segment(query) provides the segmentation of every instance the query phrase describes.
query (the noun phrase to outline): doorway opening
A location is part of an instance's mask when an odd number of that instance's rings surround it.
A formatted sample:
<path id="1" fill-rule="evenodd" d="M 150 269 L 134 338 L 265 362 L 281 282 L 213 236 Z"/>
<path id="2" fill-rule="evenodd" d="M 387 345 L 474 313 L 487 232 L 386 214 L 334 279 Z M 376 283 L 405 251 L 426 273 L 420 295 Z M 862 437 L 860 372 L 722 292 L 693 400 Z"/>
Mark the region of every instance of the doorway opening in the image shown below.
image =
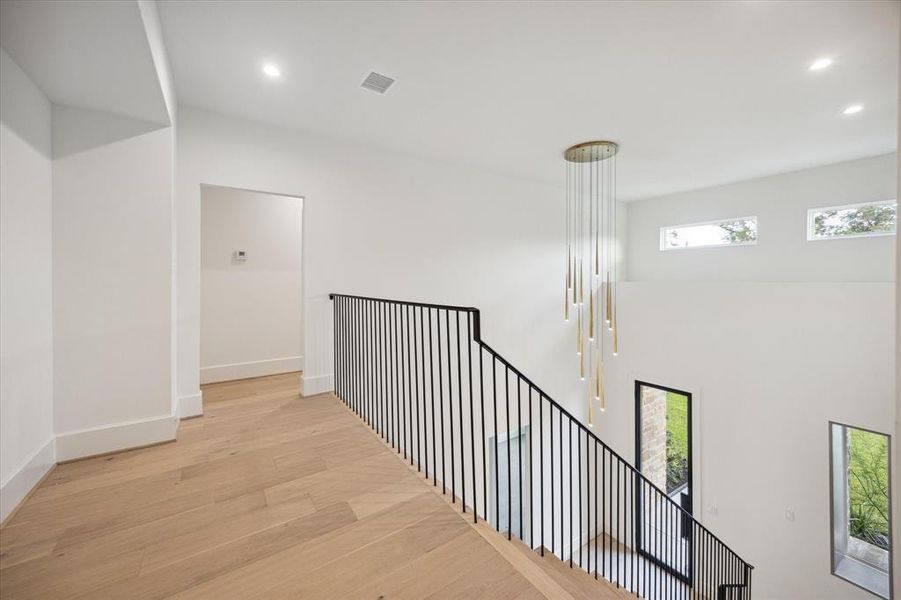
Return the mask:
<path id="1" fill-rule="evenodd" d="M 215 185 L 201 185 L 200 384 L 205 385 L 242 379 L 285 374 L 299 374 L 303 369 L 302 258 L 302 220 L 303 198 Z"/>
<path id="2" fill-rule="evenodd" d="M 635 452 L 636 468 L 659 490 L 684 512 L 664 507 L 655 499 L 636 494 L 636 506 L 639 552 L 680 579 L 687 580 L 691 577 L 691 541 L 692 524 L 690 516 L 693 512 L 693 484 L 692 393 L 656 384 L 635 380 L 636 447 Z M 660 511 L 671 513 L 677 511 L 681 518 L 660 518 Z M 665 548 L 667 552 L 659 552 L 658 548 Z"/>
<path id="3" fill-rule="evenodd" d="M 491 476 L 492 474 L 489 516 L 489 521 L 499 533 L 509 533 L 514 537 L 524 540 L 529 539 L 530 530 L 529 515 L 531 515 L 528 473 L 530 469 L 529 442 L 530 428 L 526 426 L 520 429 L 489 438 Z"/>

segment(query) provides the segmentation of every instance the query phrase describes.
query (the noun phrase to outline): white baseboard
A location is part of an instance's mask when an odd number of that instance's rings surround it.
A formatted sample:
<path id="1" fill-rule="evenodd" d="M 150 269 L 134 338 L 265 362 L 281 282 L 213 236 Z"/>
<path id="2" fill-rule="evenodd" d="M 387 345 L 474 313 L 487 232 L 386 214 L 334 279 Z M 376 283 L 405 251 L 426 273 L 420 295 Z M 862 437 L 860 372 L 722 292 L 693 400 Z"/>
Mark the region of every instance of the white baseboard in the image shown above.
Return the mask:
<path id="1" fill-rule="evenodd" d="M 200 367 L 200 383 L 202 384 L 264 376 L 299 371 L 303 371 L 303 356 L 293 356 L 264 360 Z"/>
<path id="2" fill-rule="evenodd" d="M 96 428 L 60 434 L 56 435 L 56 461 L 64 461 L 121 450 L 145 446 L 176 439 L 178 420 L 174 415 L 165 415 L 141 420 L 114 424 Z"/>
<path id="3" fill-rule="evenodd" d="M 300 387 L 300 396 L 310 396 L 334 390 L 333 375 L 329 374 L 314 376 L 309 376 L 305 374 L 301 376 Z"/>
<path id="4" fill-rule="evenodd" d="M 182 419 L 199 416 L 203 416 L 202 392 L 199 391 L 194 394 L 178 397 L 178 413 L 176 416 L 178 419 Z"/>
<path id="5" fill-rule="evenodd" d="M 0 486 L 0 522 L 4 521 L 11 513 L 26 497 L 56 463 L 55 439 L 51 437 L 22 467 Z"/>

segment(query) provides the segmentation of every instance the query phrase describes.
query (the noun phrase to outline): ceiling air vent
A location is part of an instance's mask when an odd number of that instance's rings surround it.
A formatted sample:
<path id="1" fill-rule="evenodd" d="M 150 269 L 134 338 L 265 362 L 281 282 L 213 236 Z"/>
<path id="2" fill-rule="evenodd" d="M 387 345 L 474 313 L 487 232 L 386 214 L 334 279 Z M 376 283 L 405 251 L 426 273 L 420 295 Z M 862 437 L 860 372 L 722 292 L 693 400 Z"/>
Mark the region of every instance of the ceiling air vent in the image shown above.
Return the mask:
<path id="1" fill-rule="evenodd" d="M 376 72 L 371 72 L 362 83 L 361 87 L 374 91 L 383 95 L 387 90 L 396 80 Z"/>

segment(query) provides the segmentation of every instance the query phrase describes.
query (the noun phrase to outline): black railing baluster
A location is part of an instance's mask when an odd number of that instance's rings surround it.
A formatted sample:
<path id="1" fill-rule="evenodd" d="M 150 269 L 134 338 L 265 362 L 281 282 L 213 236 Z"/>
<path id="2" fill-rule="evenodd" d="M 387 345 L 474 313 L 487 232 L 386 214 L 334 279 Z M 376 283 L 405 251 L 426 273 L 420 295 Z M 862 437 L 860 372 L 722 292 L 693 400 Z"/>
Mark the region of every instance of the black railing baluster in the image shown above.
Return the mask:
<path id="1" fill-rule="evenodd" d="M 530 535 L 529 545 L 530 549 L 534 549 L 534 513 L 533 509 L 534 477 L 534 466 L 533 439 L 534 433 L 532 407 L 532 388 L 530 384 L 528 388 L 528 425 L 529 433 L 528 437 L 529 441 L 529 501 L 529 537 Z"/>
<path id="2" fill-rule="evenodd" d="M 462 511 L 464 514 L 466 510 L 465 475 L 465 444 L 463 432 L 463 414 L 464 410 L 462 384 L 461 346 L 460 341 L 460 312 L 455 310 L 456 328 L 457 366 L 457 387 L 459 403 L 458 404 L 458 411 L 460 450 L 461 502 Z"/>
<path id="3" fill-rule="evenodd" d="M 372 380 L 371 361 L 373 356 L 370 333 L 371 321 L 370 315 L 371 301 L 367 300 L 363 300 L 364 345 L 365 347 L 364 370 L 365 376 L 365 402 L 366 422 L 372 428 L 373 422 L 371 412 L 371 384 Z"/>
<path id="4" fill-rule="evenodd" d="M 338 353 L 336 344 L 338 339 L 338 318 L 337 314 L 338 308 L 338 302 L 334 302 L 332 306 L 333 310 L 333 371 L 335 379 L 335 387 L 336 393 L 340 398 L 340 392 L 337 385 L 338 363 Z"/>
<path id="5" fill-rule="evenodd" d="M 483 363 L 484 359 L 482 346 L 480 344 L 479 349 L 479 378 L 481 413 L 481 437 L 482 459 L 483 497 L 483 518 L 487 521 L 489 520 L 488 509 L 487 465 L 486 467 L 487 457 L 487 441 L 485 429 L 485 405 L 484 390 Z"/>
<path id="6" fill-rule="evenodd" d="M 339 398 L 344 402 L 343 379 L 344 358 L 342 354 L 343 350 L 343 324 L 342 320 L 343 300 L 338 302 L 337 307 L 337 312 L 336 316 L 338 325 L 338 336 L 335 342 L 336 350 L 338 357 L 338 369 L 336 375 L 336 386 Z"/>
<path id="7" fill-rule="evenodd" d="M 581 462 L 582 458 L 581 445 L 581 431 L 577 430 L 577 458 L 576 462 L 578 471 L 579 524 L 579 530 L 578 534 L 579 544 L 579 568 L 583 567 L 582 533 L 583 529 L 582 512 L 583 508 L 582 503 L 582 473 Z"/>
<path id="8" fill-rule="evenodd" d="M 393 381 L 392 404 L 393 409 L 392 432 L 393 445 L 398 453 L 400 453 L 400 440 L 399 431 L 400 419 L 399 415 L 401 403 L 399 401 L 399 368 L 398 345 L 398 304 L 391 304 L 393 348 L 392 346 L 392 373 Z"/>
<path id="9" fill-rule="evenodd" d="M 511 444 L 510 409 L 509 384 L 509 367 L 505 367 L 505 378 L 504 383 L 505 387 L 506 421 L 506 427 L 507 471 L 508 476 L 507 483 L 508 500 L 507 505 L 508 526 L 507 531 L 508 535 L 508 539 L 511 539 L 512 531 L 512 483 Z"/>
<path id="10" fill-rule="evenodd" d="M 364 299 L 362 308 L 364 331 L 364 350 L 365 354 L 364 363 L 365 383 L 364 387 L 365 391 L 365 403 L 366 422 L 372 429 L 374 426 L 374 422 L 372 410 L 373 388 L 372 369 L 372 362 L 374 355 L 372 345 L 371 324 L 372 326 L 371 311 L 372 302 Z"/>
<path id="11" fill-rule="evenodd" d="M 424 341 L 424 329 L 422 326 L 422 307 L 417 307 L 413 307 L 414 325 L 414 345 L 422 350 L 418 353 L 420 358 L 422 381 L 421 388 L 419 378 L 421 372 L 414 357 L 414 368 L 416 384 L 417 444 L 417 472 L 421 472 L 423 464 L 422 457 L 422 453 L 425 452 L 425 459 L 427 465 L 427 447 L 423 443 L 423 435 L 425 427 L 426 414 L 425 403 L 425 377 L 424 358 L 425 354 Z M 417 319 L 417 308 L 419 309 L 419 315 Z"/>
<path id="12" fill-rule="evenodd" d="M 355 323 L 353 318 L 354 302 L 352 299 L 346 299 L 345 317 L 347 324 L 346 336 L 347 338 L 347 353 L 348 363 L 345 369 L 346 376 L 348 384 L 349 406 L 350 410 L 356 410 L 356 383 L 357 379 L 354 375 L 356 362 L 355 357 L 355 345 L 354 341 L 355 331 Z"/>
<path id="13" fill-rule="evenodd" d="M 594 537 L 594 573 L 596 580 L 598 577 L 598 536 L 602 535 L 602 531 L 598 524 L 598 480 L 599 476 L 598 469 L 598 461 L 597 454 L 598 444 L 593 444 L 594 462 L 594 495 L 595 499 L 594 506 L 594 520 L 595 518 L 594 530 L 592 534 Z M 599 534 L 600 529 L 601 533 Z"/>
<path id="14" fill-rule="evenodd" d="M 344 299 L 339 306 L 339 322 L 341 362 L 340 374 L 341 378 L 341 396 L 345 403 L 349 406 L 349 396 L 347 372 L 348 366 L 347 345 L 347 316 L 346 312 L 347 306 L 347 299 Z"/>
<path id="15" fill-rule="evenodd" d="M 359 386 L 361 379 L 359 375 L 359 350 L 358 339 L 359 324 L 357 318 L 357 309 L 358 301 L 355 299 L 348 299 L 349 344 L 349 355 L 350 363 L 348 368 L 351 389 L 352 409 L 359 417 Z"/>
<path id="16" fill-rule="evenodd" d="M 441 465 L 442 487 L 442 493 L 446 493 L 447 486 L 446 469 L 445 436 L 444 401 L 444 391 L 442 369 L 442 343 L 440 311 L 439 309 L 436 314 L 436 319 L 438 359 L 438 386 L 439 400 L 440 422 L 441 450 Z"/>
<path id="17" fill-rule="evenodd" d="M 393 323 L 392 330 L 393 341 L 392 356 L 392 360 L 393 392 L 392 396 L 393 414 L 393 446 L 399 455 L 401 451 L 400 416 L 402 405 L 400 386 L 400 371 L 399 322 L 399 306 L 396 304 L 391 304 L 391 311 Z"/>
<path id="18" fill-rule="evenodd" d="M 523 471 L 522 452 L 523 446 L 521 413 L 522 415 L 521 394 L 521 379 L 517 376 L 517 396 L 516 400 L 517 416 L 517 433 L 518 463 L 519 471 L 518 475 L 519 493 L 519 536 L 521 540 L 525 535 L 525 531 L 523 527 Z"/>
<path id="19" fill-rule="evenodd" d="M 397 410 L 396 377 L 396 345 L 394 305 L 390 303 L 385 303 L 387 320 L 386 323 L 388 362 L 388 431 L 389 443 L 391 447 L 396 449 L 397 445 L 395 419 Z"/>
<path id="20" fill-rule="evenodd" d="M 347 404 L 347 396 L 345 386 L 345 376 L 346 362 L 345 349 L 346 345 L 345 330 L 346 325 L 344 312 L 346 301 L 343 299 L 338 305 L 338 318 L 339 328 L 338 326 L 339 336 L 337 342 L 339 357 L 338 386 L 339 392 L 339 397 Z"/>
<path id="21" fill-rule="evenodd" d="M 406 460 L 406 446 L 407 442 L 406 429 L 406 390 L 405 383 L 406 379 L 405 364 L 404 332 L 403 309 L 402 305 L 395 305 L 396 309 L 397 331 L 397 345 L 398 397 L 399 401 L 398 436 L 398 453 L 403 455 Z"/>
<path id="22" fill-rule="evenodd" d="M 385 384 L 385 353 L 384 330 L 384 304 L 377 302 L 378 320 L 379 366 L 379 387 L 380 395 L 379 418 L 379 428 L 381 436 L 386 440 L 385 429 L 385 411 L 387 404 Z"/>
<path id="23" fill-rule="evenodd" d="M 638 505 L 639 499 L 636 495 L 636 487 L 637 479 L 633 472 L 630 478 L 631 488 L 631 497 L 629 505 L 632 511 L 632 517 L 631 521 L 632 527 L 630 560 L 631 580 L 630 592 L 637 593 L 639 588 L 635 578 L 638 574 L 636 561 L 638 556 L 638 549 L 636 545 L 638 522 Z"/>
<path id="24" fill-rule="evenodd" d="M 396 428 L 397 398 L 396 383 L 397 379 L 396 374 L 396 334 L 395 305 L 391 303 L 386 303 L 387 319 L 388 363 L 388 422 L 389 442 L 392 448 L 397 449 Z"/>
<path id="25" fill-rule="evenodd" d="M 494 466 L 495 484 L 494 488 L 495 506 L 495 527 L 498 532 L 500 529 L 499 494 L 500 496 L 499 483 L 499 458 L 498 427 L 497 404 L 496 361 L 493 355 L 491 356 L 492 364 L 492 387 L 493 409 L 494 439 L 494 445 L 495 449 L 494 456 Z"/>
<path id="26" fill-rule="evenodd" d="M 449 311 L 445 311 L 445 324 L 447 351 L 447 373 L 448 395 L 448 426 L 450 441 L 450 459 L 451 481 L 451 489 L 452 503 L 456 502 L 455 485 L 456 481 L 455 474 L 453 422 L 453 396 L 450 337 L 451 338 Z M 442 431 L 444 431 L 443 422 L 442 423 Z"/>
<path id="27" fill-rule="evenodd" d="M 674 522 L 672 507 L 669 505 L 665 505 L 667 515 L 667 522 L 668 560 L 667 564 L 672 569 L 676 563 L 674 559 L 675 539 L 673 533 Z M 667 577 L 668 585 L 668 592 L 671 598 L 674 592 L 673 586 L 675 578 L 671 576 Z"/>
<path id="28" fill-rule="evenodd" d="M 436 442 L 435 415 L 434 388 L 434 381 L 433 348 L 432 315 L 432 309 L 428 308 L 429 330 L 429 358 L 430 380 L 431 412 L 432 436 L 431 435 L 432 451 L 433 486 L 437 486 L 437 460 L 436 451 L 437 447 Z"/>
<path id="29" fill-rule="evenodd" d="M 553 414 L 554 406 L 549 404 L 549 412 L 548 427 L 549 437 L 549 449 L 550 487 L 549 492 L 551 509 L 549 517 L 551 546 L 551 553 L 556 555 L 555 517 L 555 496 L 554 492 L 556 484 L 554 469 L 554 437 Z M 562 559 L 562 549 L 561 551 L 561 561 Z"/>
<path id="30" fill-rule="evenodd" d="M 374 368 L 374 405 L 373 407 L 376 430 L 381 436 L 382 397 L 383 397 L 381 386 L 381 338 L 380 315 L 380 306 L 378 302 L 373 302 L 372 313 L 373 322 Z"/>
<path id="31" fill-rule="evenodd" d="M 574 540 L 573 533 L 573 507 L 574 503 L 573 498 L 573 453 L 572 430 L 572 420 L 567 420 L 568 430 L 567 440 L 568 454 L 569 499 L 569 563 L 571 569 L 573 565 L 573 556 L 575 551 L 572 545 Z"/>
<path id="32" fill-rule="evenodd" d="M 391 364 L 390 358 L 389 307 L 388 303 L 381 303 L 383 363 L 383 403 L 384 403 L 382 424 L 383 428 L 383 435 L 386 442 L 390 444 L 391 440 L 390 432 L 391 410 L 390 374 Z"/>
<path id="33" fill-rule="evenodd" d="M 606 550 L 607 542 L 607 496 L 606 473 L 606 449 L 602 447 L 601 452 L 600 474 L 601 492 L 600 496 L 601 504 L 600 529 L 601 555 L 600 569 L 602 578 L 609 579 L 607 573 L 606 565 L 607 561 L 607 554 Z"/>
<path id="34" fill-rule="evenodd" d="M 411 433 L 410 428 L 410 424 L 413 420 L 413 406 L 410 400 L 410 330 L 409 307 L 403 306 L 400 313 L 401 335 L 400 342 L 401 354 L 401 369 L 403 376 L 401 377 L 402 393 L 404 399 L 403 404 L 403 409 L 404 421 L 403 425 L 404 445 L 404 462 L 407 462 L 407 452 L 410 452 L 410 460 L 413 461 L 413 443 L 410 437 Z"/>
<path id="35" fill-rule="evenodd" d="M 624 536 L 623 532 L 625 519 L 624 518 L 624 504 L 622 474 L 624 464 L 620 461 L 617 461 L 616 478 L 617 482 L 617 568 L 619 585 L 624 587 L 625 574 L 624 571 L 624 564 L 622 557 L 624 550 L 622 542 Z"/>
<path id="36" fill-rule="evenodd" d="M 406 463 L 407 448 L 409 444 L 409 438 L 407 430 L 408 409 L 407 378 L 408 376 L 406 368 L 407 360 L 406 335 L 405 326 L 406 328 L 405 317 L 406 307 L 398 304 L 399 340 L 399 366 L 400 376 L 399 380 L 400 394 L 400 410 L 401 418 L 399 422 L 400 428 L 400 436 L 403 458 Z"/>
<path id="37" fill-rule="evenodd" d="M 410 307 L 406 306 L 404 309 L 404 314 L 406 326 L 406 366 L 405 370 L 406 376 L 406 403 L 407 407 L 405 412 L 407 420 L 406 427 L 406 436 L 407 442 L 405 448 L 409 453 L 410 463 L 413 464 L 413 432 L 412 428 L 413 418 L 412 381 L 411 358 L 413 350 L 410 342 L 411 338 Z"/>
<path id="38" fill-rule="evenodd" d="M 395 448 L 394 431 L 394 413 L 396 408 L 394 384 L 395 380 L 394 373 L 394 369 L 396 362 L 394 358 L 394 330 L 393 307 L 392 303 L 384 303 L 385 312 L 386 352 L 386 376 L 387 388 L 386 392 L 387 406 L 386 414 L 387 416 L 386 429 L 387 439 L 390 446 Z"/>
<path id="39" fill-rule="evenodd" d="M 662 549 L 662 543 L 660 526 L 661 522 L 660 510 L 659 493 L 655 490 L 654 494 L 655 498 L 654 505 L 654 515 L 655 523 L 654 527 L 655 547 L 655 556 L 659 556 Z M 655 570 L 655 576 L 656 592 L 658 599 L 661 595 L 661 591 L 663 582 L 661 570 L 658 566 Z"/>
<path id="40" fill-rule="evenodd" d="M 403 451 L 403 456 L 406 462 L 409 437 L 407 426 L 408 414 L 408 373 L 407 366 L 408 348 L 404 345 L 409 336 L 405 331 L 406 326 L 405 319 L 406 307 L 399 306 L 400 338 L 400 363 L 401 377 L 400 381 L 401 391 L 401 435 Z"/>
<path id="41" fill-rule="evenodd" d="M 544 549 L 545 545 L 544 540 L 544 433 L 543 406 L 541 402 L 541 396 L 539 392 L 538 397 L 539 425 L 539 436 L 540 446 L 539 450 L 540 468 L 540 533 L 541 555 L 544 556 Z"/>
<path id="42" fill-rule="evenodd" d="M 352 408 L 359 416 L 359 408 L 358 404 L 359 390 L 358 388 L 360 380 L 358 369 L 359 362 L 357 337 L 359 329 L 357 319 L 357 306 L 358 302 L 354 299 L 348 299 L 348 312 L 350 328 L 350 362 L 349 369 L 351 386 Z"/>
<path id="43" fill-rule="evenodd" d="M 472 480 L 472 502 L 473 522 L 477 523 L 478 519 L 477 500 L 476 473 L 475 446 L 474 442 L 475 436 L 475 421 L 473 396 L 472 361 L 471 321 L 472 317 L 471 313 L 467 313 L 467 350 L 469 393 L 470 423 L 470 442 L 471 458 Z M 464 490 L 464 508 L 465 506 L 465 488 Z"/>
<path id="44" fill-rule="evenodd" d="M 585 464 L 585 511 L 584 516 L 587 521 L 587 526 L 584 530 L 587 540 L 586 555 L 587 571 L 590 575 L 592 561 L 591 550 L 593 535 L 592 536 L 591 507 L 591 447 L 593 446 L 590 436 L 585 431 L 585 449 L 584 454 L 580 453 L 584 460 Z"/>
<path id="45" fill-rule="evenodd" d="M 374 356 L 373 367 L 374 403 L 373 410 L 375 429 L 381 436 L 381 413 L 382 403 L 381 376 L 381 353 L 380 320 L 380 308 L 379 303 L 373 301 L 372 308 L 372 321 Z"/>
<path id="46" fill-rule="evenodd" d="M 565 561 L 565 547 L 564 540 L 565 536 L 564 519 L 565 512 L 563 498 L 564 484 L 563 457 L 564 453 L 563 436 L 563 412 L 558 410 L 559 419 L 558 420 L 558 437 L 560 445 L 559 458 L 560 480 L 559 492 L 560 510 L 560 559 Z"/>

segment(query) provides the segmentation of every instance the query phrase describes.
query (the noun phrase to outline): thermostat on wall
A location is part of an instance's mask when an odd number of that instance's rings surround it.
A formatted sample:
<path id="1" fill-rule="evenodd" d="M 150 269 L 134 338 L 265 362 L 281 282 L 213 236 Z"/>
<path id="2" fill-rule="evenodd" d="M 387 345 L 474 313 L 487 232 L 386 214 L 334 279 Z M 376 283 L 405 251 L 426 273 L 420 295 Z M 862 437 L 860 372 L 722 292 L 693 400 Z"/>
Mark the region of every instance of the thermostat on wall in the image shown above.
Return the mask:
<path id="1" fill-rule="evenodd" d="M 244 250 L 235 250 L 233 256 L 234 260 L 239 261 L 246 261 L 247 259 L 247 252 Z"/>

